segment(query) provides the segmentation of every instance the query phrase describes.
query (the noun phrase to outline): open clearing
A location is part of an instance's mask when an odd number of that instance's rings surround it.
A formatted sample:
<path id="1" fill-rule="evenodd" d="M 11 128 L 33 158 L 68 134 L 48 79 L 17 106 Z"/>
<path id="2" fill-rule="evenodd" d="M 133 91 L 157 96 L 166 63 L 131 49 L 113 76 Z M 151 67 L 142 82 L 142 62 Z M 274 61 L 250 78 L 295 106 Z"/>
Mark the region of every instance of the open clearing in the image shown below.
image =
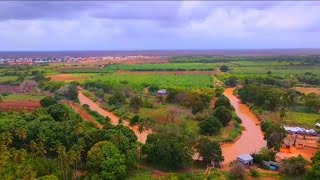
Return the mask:
<path id="1" fill-rule="evenodd" d="M 4 101 L 0 103 L 0 110 L 3 111 L 19 111 L 28 110 L 26 111 L 37 109 L 42 107 L 39 101 Z"/>
<path id="2" fill-rule="evenodd" d="M 64 101 L 65 104 L 69 106 L 85 120 L 90 123 L 96 126 L 97 128 L 102 129 L 103 126 L 99 123 L 94 120 L 91 115 L 78 104 L 73 102 L 68 101 Z"/>
<path id="3" fill-rule="evenodd" d="M 57 75 L 47 76 L 50 77 L 52 81 L 75 81 L 87 79 L 92 77 L 92 74 L 55 74 Z"/>
<path id="4" fill-rule="evenodd" d="M 314 93 L 318 95 L 320 95 L 320 88 L 316 88 L 306 87 L 295 87 L 294 89 L 302 93 L 307 94 Z"/>

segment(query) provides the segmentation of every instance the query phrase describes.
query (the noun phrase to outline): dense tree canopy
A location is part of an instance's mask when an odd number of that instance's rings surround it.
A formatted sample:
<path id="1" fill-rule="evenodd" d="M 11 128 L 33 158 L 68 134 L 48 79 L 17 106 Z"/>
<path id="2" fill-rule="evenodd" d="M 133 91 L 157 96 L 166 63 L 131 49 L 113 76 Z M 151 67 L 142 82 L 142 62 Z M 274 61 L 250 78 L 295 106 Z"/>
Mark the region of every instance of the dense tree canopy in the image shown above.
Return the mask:
<path id="1" fill-rule="evenodd" d="M 197 151 L 198 151 L 200 156 L 202 157 L 204 162 L 209 163 L 214 162 L 212 163 L 220 164 L 224 159 L 220 145 L 216 142 L 210 140 L 206 138 L 201 138 L 197 146 Z"/>
<path id="2" fill-rule="evenodd" d="M 219 106 L 221 107 L 216 108 L 213 114 L 213 116 L 214 116 L 220 121 L 223 126 L 227 126 L 229 122 L 230 122 L 232 118 L 232 114 L 230 110 L 223 106 Z"/>
<path id="3" fill-rule="evenodd" d="M 88 152 L 88 155 L 86 165 L 87 169 L 89 173 L 89 177 L 92 179 L 117 179 L 122 178 L 124 177 L 126 172 L 125 159 L 124 155 L 122 155 L 115 145 L 113 143 L 105 141 L 104 141 L 96 143 Z"/>
<path id="4" fill-rule="evenodd" d="M 148 135 L 146 143 L 143 147 L 143 153 L 147 155 L 147 159 L 149 162 L 164 166 L 165 167 L 177 168 L 181 168 L 187 166 L 191 162 L 193 153 L 191 143 L 193 140 L 188 134 L 179 128 L 172 124 L 168 125 L 161 129 L 159 133 L 153 134 Z"/>
<path id="5" fill-rule="evenodd" d="M 213 116 L 209 118 L 200 122 L 199 123 L 198 125 L 200 129 L 200 133 L 202 134 L 209 135 L 215 135 L 219 134 L 220 131 L 222 127 L 222 126 L 221 122 L 215 117 Z"/>

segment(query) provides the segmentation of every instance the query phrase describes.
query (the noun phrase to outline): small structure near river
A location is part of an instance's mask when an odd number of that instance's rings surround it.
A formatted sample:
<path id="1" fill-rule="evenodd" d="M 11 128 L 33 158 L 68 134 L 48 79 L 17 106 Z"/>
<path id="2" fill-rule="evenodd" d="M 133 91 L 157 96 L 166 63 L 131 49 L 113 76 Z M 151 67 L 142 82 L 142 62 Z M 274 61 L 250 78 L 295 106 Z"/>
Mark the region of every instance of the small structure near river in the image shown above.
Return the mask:
<path id="1" fill-rule="evenodd" d="M 247 166 L 253 165 L 253 157 L 251 155 L 247 154 L 245 154 L 237 156 L 237 161 L 238 161 L 244 165 Z"/>

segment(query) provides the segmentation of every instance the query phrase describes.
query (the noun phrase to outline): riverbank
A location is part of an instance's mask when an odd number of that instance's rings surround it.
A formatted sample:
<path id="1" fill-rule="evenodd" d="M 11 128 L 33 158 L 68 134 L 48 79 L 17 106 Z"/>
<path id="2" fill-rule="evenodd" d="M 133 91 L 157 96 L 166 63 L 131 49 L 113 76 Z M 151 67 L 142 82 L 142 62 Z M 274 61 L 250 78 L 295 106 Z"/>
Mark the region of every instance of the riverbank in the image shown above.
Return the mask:
<path id="1" fill-rule="evenodd" d="M 113 113 L 101 108 L 99 104 L 93 101 L 82 93 L 81 88 L 79 88 L 78 91 L 78 98 L 81 105 L 86 104 L 88 105 L 91 110 L 95 111 L 101 115 L 105 117 L 107 116 L 110 118 L 111 124 L 116 125 L 120 122 L 119 121 L 120 118 Z M 145 143 L 148 135 L 152 133 L 152 131 L 150 130 L 146 130 L 141 133 L 138 131 L 139 127 L 136 125 L 131 127 L 127 121 L 123 121 L 123 125 L 127 126 L 128 127 L 132 130 L 133 130 L 137 137 L 139 142 L 144 143 Z"/>
<path id="2" fill-rule="evenodd" d="M 222 145 L 222 150 L 224 158 L 225 159 L 223 164 L 227 164 L 235 160 L 236 160 L 237 156 L 243 154 L 250 154 L 256 152 L 258 152 L 261 148 L 266 147 L 266 142 L 263 138 L 263 134 L 260 128 L 260 123 L 256 115 L 251 112 L 248 106 L 240 101 L 240 99 L 233 94 L 235 88 L 226 88 L 223 94 L 230 100 L 230 102 L 235 109 L 237 115 L 242 121 L 242 125 L 244 129 L 241 136 L 233 143 L 227 143 Z"/>

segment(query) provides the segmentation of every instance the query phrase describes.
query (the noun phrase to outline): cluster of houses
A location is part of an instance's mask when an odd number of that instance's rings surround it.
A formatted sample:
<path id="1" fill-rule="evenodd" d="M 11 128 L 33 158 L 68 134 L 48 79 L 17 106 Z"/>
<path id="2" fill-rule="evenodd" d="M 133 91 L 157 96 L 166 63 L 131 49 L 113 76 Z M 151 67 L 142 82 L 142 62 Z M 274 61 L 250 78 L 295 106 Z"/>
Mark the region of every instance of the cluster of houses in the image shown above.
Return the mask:
<path id="1" fill-rule="evenodd" d="M 307 135 L 316 136 L 318 135 L 318 132 L 316 130 L 312 129 L 307 129 L 299 127 L 295 127 L 283 126 L 283 127 L 288 133 L 293 134 Z M 318 122 L 317 124 L 319 124 Z"/>
<path id="2" fill-rule="evenodd" d="M 135 56 L 112 56 L 92 57 L 72 57 L 68 56 L 58 57 L 36 57 L 38 58 L 32 57 L 28 57 L 10 58 L 6 58 L 8 57 L 2 58 L 0 56 L 0 64 L 19 65 L 33 65 L 47 63 L 51 63 L 70 62 L 76 62 L 88 60 L 88 59 L 96 61 L 111 60 L 119 60 L 138 59 L 149 59 L 162 58 L 159 56 L 146 56 L 139 55 Z"/>

